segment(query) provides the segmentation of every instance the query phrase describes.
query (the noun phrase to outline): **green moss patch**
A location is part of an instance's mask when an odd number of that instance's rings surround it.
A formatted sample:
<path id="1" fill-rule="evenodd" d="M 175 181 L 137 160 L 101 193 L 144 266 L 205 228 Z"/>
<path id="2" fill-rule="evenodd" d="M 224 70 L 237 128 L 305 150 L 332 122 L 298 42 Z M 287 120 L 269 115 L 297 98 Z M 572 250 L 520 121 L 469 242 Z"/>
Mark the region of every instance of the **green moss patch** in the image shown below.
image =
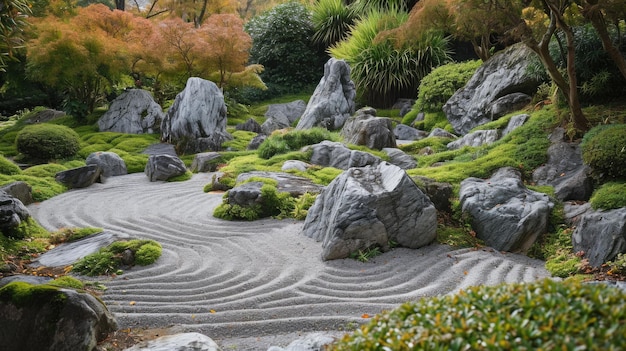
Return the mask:
<path id="1" fill-rule="evenodd" d="M 73 266 L 72 271 L 83 275 L 92 276 L 112 274 L 121 274 L 122 258 L 125 251 L 130 250 L 134 256 L 134 263 L 140 265 L 148 265 L 154 263 L 160 256 L 162 252 L 161 244 L 153 240 L 131 240 L 129 241 L 117 241 L 93 254 L 87 256 L 79 261 Z"/>
<path id="2" fill-rule="evenodd" d="M 598 210 L 608 210 L 626 207 L 626 182 L 609 182 L 599 187 L 593 194 L 590 200 L 592 208 Z"/>
<path id="3" fill-rule="evenodd" d="M 557 282 L 547 279 L 536 283 L 472 287 L 457 294 L 423 299 L 416 302 L 406 303 L 391 311 L 375 316 L 368 324 L 331 346 L 331 350 L 506 350 L 617 350 L 626 348 L 626 323 L 626 292 L 600 284 L 585 284 L 574 281 Z"/>

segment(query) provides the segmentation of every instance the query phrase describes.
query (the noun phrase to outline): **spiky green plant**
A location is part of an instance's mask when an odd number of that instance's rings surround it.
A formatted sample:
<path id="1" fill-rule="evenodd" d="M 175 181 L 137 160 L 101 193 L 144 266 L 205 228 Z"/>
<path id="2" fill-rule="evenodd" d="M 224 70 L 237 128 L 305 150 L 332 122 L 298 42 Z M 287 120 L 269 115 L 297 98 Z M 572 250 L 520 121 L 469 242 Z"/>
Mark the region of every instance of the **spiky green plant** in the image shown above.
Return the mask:
<path id="1" fill-rule="evenodd" d="M 310 7 L 312 14 L 311 20 L 315 31 L 313 35 L 313 41 L 325 47 L 329 47 L 342 40 L 346 39 L 349 33 L 351 24 L 352 26 L 357 18 L 357 14 L 352 6 L 346 6 L 343 0 L 318 0 Z"/>

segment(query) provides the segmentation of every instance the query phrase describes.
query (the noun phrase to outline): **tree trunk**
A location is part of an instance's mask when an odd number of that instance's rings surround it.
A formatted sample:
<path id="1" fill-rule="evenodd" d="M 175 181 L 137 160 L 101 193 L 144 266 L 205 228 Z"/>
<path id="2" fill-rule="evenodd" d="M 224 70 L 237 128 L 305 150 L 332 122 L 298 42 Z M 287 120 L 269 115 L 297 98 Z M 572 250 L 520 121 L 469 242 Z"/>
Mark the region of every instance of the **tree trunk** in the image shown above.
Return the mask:
<path id="1" fill-rule="evenodd" d="M 125 11 L 125 0 L 115 0 L 116 9 L 118 10 Z"/>
<path id="2" fill-rule="evenodd" d="M 601 40 L 604 49 L 615 63 L 623 76 L 626 80 L 626 59 L 622 56 L 620 52 L 613 44 L 609 35 L 604 17 L 600 9 L 596 6 L 592 5 L 587 1 L 584 8 L 583 12 L 585 16 L 591 23 L 596 30 Z"/>

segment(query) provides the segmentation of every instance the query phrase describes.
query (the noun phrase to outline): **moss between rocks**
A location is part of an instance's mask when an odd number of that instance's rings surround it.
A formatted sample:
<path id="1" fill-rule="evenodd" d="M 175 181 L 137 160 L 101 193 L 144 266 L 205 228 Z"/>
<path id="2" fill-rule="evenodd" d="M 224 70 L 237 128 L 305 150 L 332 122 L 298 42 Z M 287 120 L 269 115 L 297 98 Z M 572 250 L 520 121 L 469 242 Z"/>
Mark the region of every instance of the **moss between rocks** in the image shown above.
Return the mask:
<path id="1" fill-rule="evenodd" d="M 153 240 L 137 240 L 117 241 L 93 254 L 87 256 L 74 264 L 72 271 L 81 274 L 92 276 L 123 273 L 120 268 L 123 265 L 122 260 L 123 255 L 126 250 L 130 250 L 133 254 L 134 258 L 134 263 L 140 265 L 148 265 L 153 263 L 161 256 L 162 248 L 160 244 Z"/>
<path id="2" fill-rule="evenodd" d="M 34 285 L 24 282 L 12 282 L 1 288 L 0 289 L 0 301 L 9 301 L 19 307 L 23 307 L 28 305 L 35 301 L 51 301 L 55 303 L 63 303 L 67 297 L 61 293 L 59 288 L 48 284 Z"/>

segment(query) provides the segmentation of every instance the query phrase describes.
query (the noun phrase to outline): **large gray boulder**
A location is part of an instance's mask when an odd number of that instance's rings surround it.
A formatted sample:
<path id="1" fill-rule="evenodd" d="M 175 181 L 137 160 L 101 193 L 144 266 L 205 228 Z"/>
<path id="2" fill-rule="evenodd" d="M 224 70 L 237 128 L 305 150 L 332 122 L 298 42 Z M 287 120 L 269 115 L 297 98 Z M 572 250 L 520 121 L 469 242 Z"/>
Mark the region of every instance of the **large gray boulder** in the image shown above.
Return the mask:
<path id="1" fill-rule="evenodd" d="M 459 90 L 444 104 L 443 108 L 448 120 L 457 133 L 464 135 L 474 128 L 498 118 L 507 113 L 519 109 L 521 101 L 525 101 L 519 93 L 526 95 L 532 95 L 536 90 L 540 82 L 526 74 L 527 68 L 531 61 L 531 57 L 535 54 L 525 45 L 521 43 L 512 46 L 496 54 L 479 67 L 475 73 L 465 86 Z"/>
<path id="2" fill-rule="evenodd" d="M 585 258 L 588 259 L 590 265 L 594 267 L 599 267 L 606 262 L 615 259 L 619 253 L 626 253 L 626 208 L 621 208 L 607 211 L 589 211 L 583 214 L 572 236 L 572 240 L 574 252 L 582 252 Z"/>
<path id="3" fill-rule="evenodd" d="M 125 175 L 127 174 L 127 169 L 126 165 L 124 161 L 120 156 L 113 152 L 105 152 L 95 152 L 90 154 L 86 159 L 86 165 L 96 165 L 100 167 L 103 176 L 107 177 Z"/>
<path id="4" fill-rule="evenodd" d="M 557 141 L 550 146 L 547 151 L 548 159 L 546 164 L 536 169 L 533 173 L 533 181 L 539 185 L 549 185 L 554 187 L 556 197 L 560 200 L 564 201 L 571 200 L 580 200 L 585 201 L 589 199 L 593 191 L 593 180 L 591 176 L 591 169 L 583 163 L 582 154 L 579 143 L 574 143 L 561 141 Z"/>
<path id="5" fill-rule="evenodd" d="M 403 124 L 397 124 L 393 131 L 394 135 L 397 140 L 420 140 L 425 138 L 429 136 L 429 133 Z"/>
<path id="6" fill-rule="evenodd" d="M 303 234 L 323 243 L 322 260 L 347 258 L 351 253 L 373 247 L 379 247 L 384 251 L 388 250 L 391 241 L 408 248 L 419 248 L 429 244 L 436 238 L 437 216 L 435 207 L 425 194 L 421 192 L 405 172 L 396 166 L 383 162 L 377 166 L 352 168 L 344 172 L 329 184 L 318 197 L 309 211 L 304 224 Z"/>
<path id="7" fill-rule="evenodd" d="M 219 151 L 223 142 L 233 138 L 226 130 L 227 120 L 227 111 L 222 92 L 213 82 L 195 77 L 188 79 L 185 89 L 177 95 L 173 104 L 168 111 L 161 126 L 162 133 L 161 140 L 176 145 L 179 152 L 194 153 L 208 151 Z"/>
<path id="8" fill-rule="evenodd" d="M 277 115 L 286 116 L 291 124 L 298 120 L 302 115 L 306 109 L 307 105 L 305 101 L 301 100 L 296 100 L 288 103 L 278 104 L 270 104 L 264 116 L 267 118 L 271 118 Z"/>
<path id="9" fill-rule="evenodd" d="M 312 149 L 312 154 L 310 162 L 313 164 L 327 167 L 328 166 L 346 170 L 352 167 L 363 167 L 369 165 L 376 165 L 383 161 L 379 158 L 369 153 L 357 150 L 352 150 L 339 142 L 324 141 L 309 147 Z"/>
<path id="10" fill-rule="evenodd" d="M 23 203 L 18 199 L 10 195 L 3 191 L 0 191 L 0 231 L 5 234 L 10 233 L 11 230 L 17 228 L 22 222 L 30 217 L 30 213 Z"/>
<path id="11" fill-rule="evenodd" d="M 220 351 L 220 349 L 216 343 L 209 337 L 199 333 L 191 332 L 164 336 L 151 340 L 142 342 L 129 348 L 127 348 L 123 351 Z"/>
<path id="12" fill-rule="evenodd" d="M 104 304 L 98 299 L 88 293 L 44 285 L 35 286 L 24 282 L 13 282 L 0 289 L 0 339 L 3 350 L 38 351 L 72 351 L 81 350 L 90 351 L 95 349 L 98 342 L 104 340 L 109 333 L 117 330 L 117 323 Z"/>
<path id="13" fill-rule="evenodd" d="M 208 152 L 204 153 L 200 153 L 196 154 L 194 158 L 190 167 L 190 172 L 211 172 L 216 171 L 219 162 L 223 160 L 222 155 L 216 152 Z"/>
<path id="14" fill-rule="evenodd" d="M 309 101 L 306 108 L 295 129 L 308 129 L 316 126 L 320 126 L 329 129 L 340 129 L 349 116 L 353 114 L 355 110 L 355 103 L 356 91 L 354 83 L 350 77 L 350 67 L 345 61 L 332 58 L 324 65 L 324 76 L 320 81 Z"/>
<path id="15" fill-rule="evenodd" d="M 187 170 L 183 161 L 179 157 L 168 155 L 151 155 L 148 160 L 144 172 L 148 177 L 151 182 L 158 181 L 165 181 L 173 177 L 183 175 Z"/>
<path id="16" fill-rule="evenodd" d="M 85 166 L 59 172 L 55 176 L 55 180 L 70 189 L 79 188 L 84 188 L 90 186 L 96 182 L 101 182 L 102 169 L 96 164 L 90 164 Z"/>
<path id="17" fill-rule="evenodd" d="M 20 200 L 24 205 L 28 205 L 33 203 L 34 201 L 32 194 L 32 187 L 28 183 L 21 181 L 15 181 L 17 182 L 12 182 L 2 186 L 0 186 L 0 191 L 3 191 L 9 195 L 15 198 Z"/>
<path id="18" fill-rule="evenodd" d="M 468 213 L 472 219 L 472 226 L 478 238 L 482 239 L 487 245 L 501 251 L 520 252 L 526 252 L 537 238 L 547 230 L 548 220 L 553 204 L 547 195 L 529 190 L 524 185 L 519 171 L 510 167 L 504 167 L 495 172 L 490 179 L 468 178 L 462 181 L 459 195 L 463 213 Z"/>
<path id="19" fill-rule="evenodd" d="M 124 92 L 115 99 L 111 104 L 108 110 L 98 121 L 99 131 L 106 131 L 135 134 L 150 133 L 155 133 L 159 131 L 162 122 L 165 116 L 161 106 L 156 102 L 148 91 L 140 89 L 129 89 Z"/>
<path id="20" fill-rule="evenodd" d="M 397 148 L 383 148 L 382 151 L 386 153 L 389 157 L 389 163 L 397 166 L 404 170 L 408 170 L 417 167 L 417 160 L 412 156 L 408 154 Z"/>
<path id="21" fill-rule="evenodd" d="M 450 150 L 458 149 L 465 146 L 476 147 L 491 144 L 498 140 L 500 136 L 498 130 L 479 130 L 474 132 L 467 134 L 462 137 L 447 144 L 447 148 Z"/>
<path id="22" fill-rule="evenodd" d="M 262 133 L 262 130 L 261 125 L 252 118 L 249 118 L 246 122 L 242 123 L 236 125 L 235 129 L 237 130 L 248 131 L 256 133 Z"/>
<path id="23" fill-rule="evenodd" d="M 372 149 L 382 150 L 387 147 L 396 147 L 396 139 L 394 133 L 391 118 L 376 117 L 376 110 L 372 108 L 363 108 L 356 112 L 356 114 L 348 119 L 345 123 L 340 133 L 346 143 L 356 145 L 362 145 Z"/>

